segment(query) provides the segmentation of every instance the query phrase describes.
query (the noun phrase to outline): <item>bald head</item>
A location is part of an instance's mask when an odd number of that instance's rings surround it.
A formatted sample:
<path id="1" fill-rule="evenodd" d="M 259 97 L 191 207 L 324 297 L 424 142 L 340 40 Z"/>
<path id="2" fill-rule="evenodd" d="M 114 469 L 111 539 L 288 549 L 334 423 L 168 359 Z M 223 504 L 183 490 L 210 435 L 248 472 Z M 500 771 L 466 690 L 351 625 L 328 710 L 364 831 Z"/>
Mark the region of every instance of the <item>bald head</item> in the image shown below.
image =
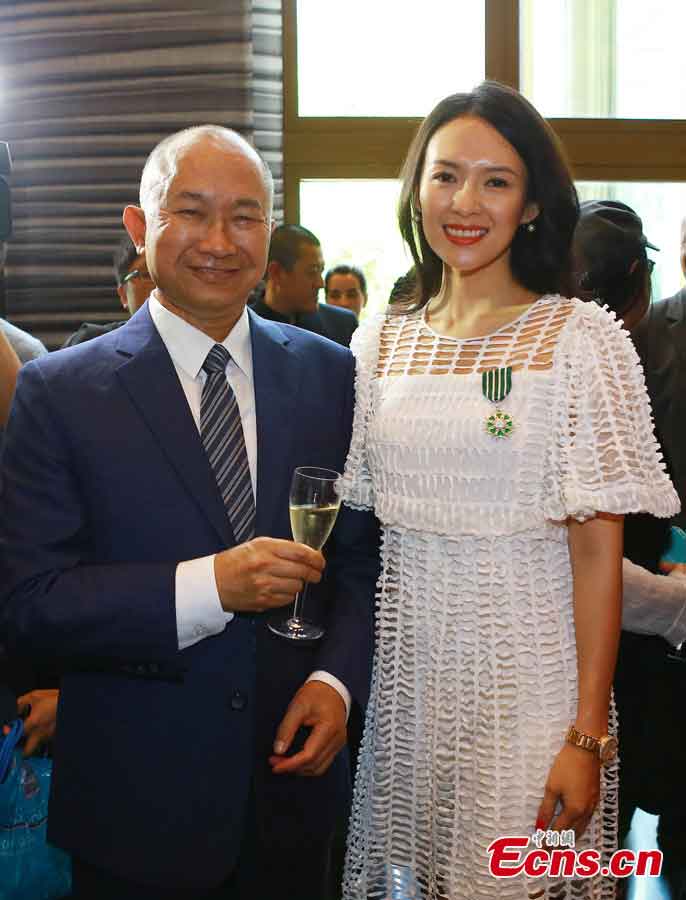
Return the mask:
<path id="1" fill-rule="evenodd" d="M 141 206 L 126 206 L 123 216 L 124 224 L 138 253 L 145 252 L 145 260 L 154 284 L 156 301 L 218 342 L 224 339 L 242 313 L 248 296 L 265 272 L 271 225 L 271 177 L 257 152 L 240 136 L 229 130 L 212 126 L 202 126 L 173 135 L 156 147 L 146 164 L 141 183 Z"/>
<path id="2" fill-rule="evenodd" d="M 273 178 L 268 166 L 257 151 L 238 133 L 225 127 L 214 125 L 203 125 L 191 127 L 175 133 L 162 140 L 151 152 L 146 162 L 141 176 L 140 193 L 140 204 L 143 211 L 150 212 L 158 208 L 167 187 L 176 174 L 180 161 L 197 145 L 203 143 L 211 144 L 221 149 L 243 155 L 253 160 L 261 169 L 270 204 L 270 214 L 273 201 Z"/>

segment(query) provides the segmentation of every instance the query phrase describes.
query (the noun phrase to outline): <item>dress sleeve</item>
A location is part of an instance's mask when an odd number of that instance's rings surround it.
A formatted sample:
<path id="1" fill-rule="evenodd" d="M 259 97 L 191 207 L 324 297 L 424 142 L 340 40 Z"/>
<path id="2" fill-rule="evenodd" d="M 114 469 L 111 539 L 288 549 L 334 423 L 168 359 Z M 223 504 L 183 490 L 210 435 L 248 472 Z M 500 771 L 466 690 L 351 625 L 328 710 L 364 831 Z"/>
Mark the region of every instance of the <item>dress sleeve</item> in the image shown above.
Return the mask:
<path id="1" fill-rule="evenodd" d="M 378 360 L 380 332 L 385 318 L 385 314 L 377 314 L 366 319 L 354 333 L 350 347 L 355 357 L 356 368 L 355 377 L 355 403 L 352 436 L 344 472 L 339 484 L 339 491 L 342 501 L 351 508 L 361 510 L 372 510 L 375 504 L 373 475 L 370 469 L 368 454 L 368 425 L 373 406 L 373 384 Z"/>
<path id="2" fill-rule="evenodd" d="M 623 514 L 644 511 L 659 517 L 670 517 L 680 509 L 678 497 L 666 472 L 660 449 L 655 437 L 649 400 L 639 359 L 629 336 L 612 314 L 593 303 L 583 304 L 579 305 L 564 330 L 558 349 L 561 357 L 554 415 L 553 463 L 547 501 L 549 518 L 560 521 L 570 516 L 582 522 L 600 512 Z"/>

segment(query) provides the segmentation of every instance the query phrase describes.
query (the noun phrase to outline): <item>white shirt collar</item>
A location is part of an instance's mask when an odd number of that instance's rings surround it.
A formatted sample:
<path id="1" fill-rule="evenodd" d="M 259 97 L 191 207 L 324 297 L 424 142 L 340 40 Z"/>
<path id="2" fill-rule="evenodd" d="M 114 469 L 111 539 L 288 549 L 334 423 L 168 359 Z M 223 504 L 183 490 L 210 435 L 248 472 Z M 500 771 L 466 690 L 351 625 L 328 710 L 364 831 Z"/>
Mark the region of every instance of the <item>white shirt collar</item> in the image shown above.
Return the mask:
<path id="1" fill-rule="evenodd" d="M 191 378 L 196 379 L 209 352 L 216 342 L 207 335 L 162 305 L 153 292 L 148 301 L 150 315 L 174 363 L 185 371 Z M 222 344 L 228 350 L 234 363 L 252 381 L 252 355 L 249 316 L 245 307 L 240 317 Z"/>

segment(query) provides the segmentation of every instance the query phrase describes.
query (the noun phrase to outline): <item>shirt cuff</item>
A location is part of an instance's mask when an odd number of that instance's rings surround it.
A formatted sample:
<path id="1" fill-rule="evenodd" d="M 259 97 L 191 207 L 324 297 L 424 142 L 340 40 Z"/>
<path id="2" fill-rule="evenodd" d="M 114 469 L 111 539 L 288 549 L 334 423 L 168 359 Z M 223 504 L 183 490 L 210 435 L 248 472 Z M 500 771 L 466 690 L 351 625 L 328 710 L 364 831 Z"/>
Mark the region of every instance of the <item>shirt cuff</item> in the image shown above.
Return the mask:
<path id="1" fill-rule="evenodd" d="M 337 678 L 331 674 L 325 671 L 317 670 L 308 677 L 307 682 L 312 681 L 320 681 L 327 684 L 336 690 L 340 695 L 344 702 L 346 710 L 346 724 L 350 713 L 351 701 L 351 697 L 350 693 L 343 683 Z"/>
<path id="2" fill-rule="evenodd" d="M 204 638 L 221 633 L 227 624 L 233 617 L 233 613 L 224 611 L 221 606 L 214 573 L 214 555 L 181 562 L 177 565 L 175 577 L 175 600 L 178 644 L 179 650 L 183 650 L 195 644 Z"/>

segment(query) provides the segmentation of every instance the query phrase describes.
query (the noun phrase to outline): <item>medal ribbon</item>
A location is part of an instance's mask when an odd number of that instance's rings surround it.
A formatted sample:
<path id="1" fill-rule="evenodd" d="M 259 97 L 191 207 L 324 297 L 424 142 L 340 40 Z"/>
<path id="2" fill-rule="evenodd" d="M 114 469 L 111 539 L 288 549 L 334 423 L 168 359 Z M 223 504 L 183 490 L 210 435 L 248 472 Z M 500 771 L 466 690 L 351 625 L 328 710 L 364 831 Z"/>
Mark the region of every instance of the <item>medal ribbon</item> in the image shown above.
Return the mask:
<path id="1" fill-rule="evenodd" d="M 491 402 L 498 404 L 511 393 L 512 385 L 512 366 L 501 368 L 495 368 L 482 372 L 482 391 L 485 398 Z"/>

